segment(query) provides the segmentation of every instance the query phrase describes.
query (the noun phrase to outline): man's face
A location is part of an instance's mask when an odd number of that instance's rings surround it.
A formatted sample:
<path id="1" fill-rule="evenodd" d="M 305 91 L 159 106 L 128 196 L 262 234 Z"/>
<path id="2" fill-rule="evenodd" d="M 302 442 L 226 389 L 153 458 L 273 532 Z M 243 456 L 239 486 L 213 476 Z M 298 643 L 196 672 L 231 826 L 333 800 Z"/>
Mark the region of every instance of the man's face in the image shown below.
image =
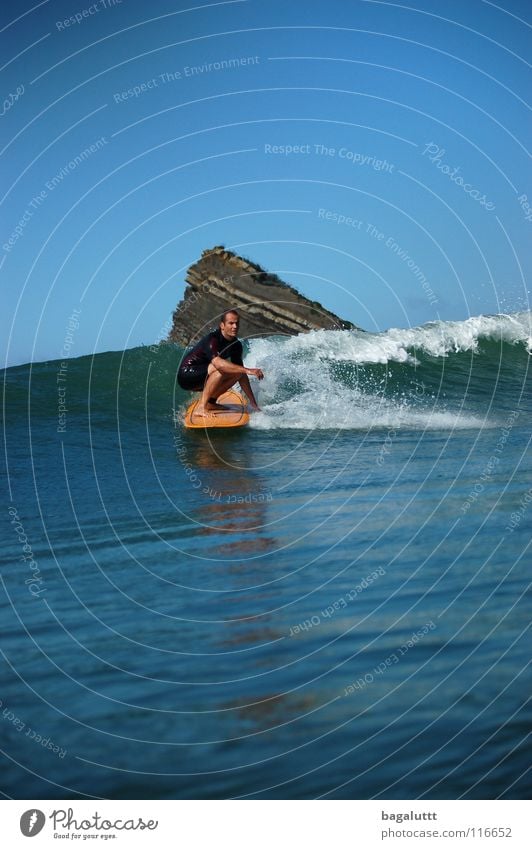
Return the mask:
<path id="1" fill-rule="evenodd" d="M 220 326 L 223 335 L 227 338 L 237 338 L 238 334 L 239 326 L 239 317 L 234 313 L 229 313 L 226 317 L 225 323 L 222 321 Z"/>

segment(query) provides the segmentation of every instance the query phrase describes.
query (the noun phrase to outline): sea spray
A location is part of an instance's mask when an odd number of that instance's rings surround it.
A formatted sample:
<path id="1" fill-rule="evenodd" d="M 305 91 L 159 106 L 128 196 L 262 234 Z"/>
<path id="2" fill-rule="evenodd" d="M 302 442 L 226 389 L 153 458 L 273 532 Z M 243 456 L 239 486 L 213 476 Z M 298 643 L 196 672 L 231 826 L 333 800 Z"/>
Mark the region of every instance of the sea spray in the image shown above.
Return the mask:
<path id="1" fill-rule="evenodd" d="M 505 315 L 472 317 L 463 321 L 440 321 L 409 329 L 391 329 L 377 335 L 360 331 L 316 331 L 292 337 L 274 337 L 251 340 L 246 362 L 264 369 L 266 377 L 260 387 L 260 401 L 263 413 L 252 418 L 251 427 L 261 429 L 295 428 L 307 430 L 322 429 L 340 430 L 377 428 L 452 429 L 496 426 L 496 421 L 485 416 L 490 393 L 510 390 L 506 380 L 515 381 L 515 393 L 519 392 L 519 375 L 527 369 L 531 335 L 530 312 Z"/>

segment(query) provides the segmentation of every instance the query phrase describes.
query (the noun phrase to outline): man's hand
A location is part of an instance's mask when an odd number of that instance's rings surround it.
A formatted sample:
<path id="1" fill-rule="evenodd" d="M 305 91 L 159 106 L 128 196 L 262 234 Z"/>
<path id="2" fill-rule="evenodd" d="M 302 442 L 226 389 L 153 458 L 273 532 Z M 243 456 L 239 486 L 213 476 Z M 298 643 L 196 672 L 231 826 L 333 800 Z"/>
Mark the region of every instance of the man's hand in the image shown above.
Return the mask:
<path id="1" fill-rule="evenodd" d="M 262 370 L 259 368 L 248 368 L 247 373 L 261 380 L 264 378 L 264 374 Z"/>
<path id="2" fill-rule="evenodd" d="M 251 410 L 254 412 L 261 412 L 261 408 L 255 403 L 250 403 Z"/>

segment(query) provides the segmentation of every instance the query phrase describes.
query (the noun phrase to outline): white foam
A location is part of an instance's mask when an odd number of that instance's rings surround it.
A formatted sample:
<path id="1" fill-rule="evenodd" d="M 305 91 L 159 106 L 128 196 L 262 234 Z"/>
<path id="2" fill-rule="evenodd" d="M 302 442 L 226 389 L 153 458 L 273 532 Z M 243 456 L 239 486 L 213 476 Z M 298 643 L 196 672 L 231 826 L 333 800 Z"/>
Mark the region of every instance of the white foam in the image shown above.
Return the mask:
<path id="1" fill-rule="evenodd" d="M 359 331 L 316 331 L 292 337 L 272 337 L 252 340 L 246 361 L 251 366 L 260 366 L 267 375 L 260 385 L 260 402 L 263 412 L 252 417 L 252 427 L 262 429 L 294 428 L 311 429 L 346 429 L 376 427 L 445 429 L 481 427 L 484 421 L 466 412 L 446 410 L 442 403 L 408 392 L 398 399 L 385 398 L 379 386 L 357 385 L 350 388 L 334 379 L 331 371 L 335 363 L 352 363 L 356 366 L 396 362 L 410 366 L 417 363 L 416 352 L 435 357 L 446 357 L 452 353 L 468 351 L 477 352 L 481 338 L 525 345 L 530 350 L 532 333 L 530 312 L 508 315 L 478 316 L 459 322 L 435 322 L 411 329 L 392 329 L 376 335 Z"/>
<path id="2" fill-rule="evenodd" d="M 317 389 L 280 402 L 272 402 L 261 395 L 262 413 L 252 415 L 251 424 L 253 428 L 265 430 L 277 429 L 332 430 L 368 429 L 377 428 L 441 429 L 445 430 L 482 427 L 484 423 L 477 417 L 461 412 L 452 412 L 428 407 L 416 409 L 415 404 L 407 401 L 396 402 L 376 396 L 369 396 L 354 390 L 344 390 L 331 393 Z"/>
<path id="3" fill-rule="evenodd" d="M 368 363 L 406 362 L 415 363 L 415 350 L 439 357 L 458 352 L 477 351 L 481 338 L 517 344 L 521 343 L 530 351 L 532 347 L 532 312 L 471 317 L 463 321 L 439 321 L 408 329 L 393 328 L 378 334 L 355 331 L 315 331 L 292 337 L 277 337 L 251 340 L 250 354 L 255 362 L 263 361 L 271 353 L 281 348 L 285 356 L 300 354 L 315 360 L 331 359 L 338 361 L 349 361 L 357 364 Z"/>

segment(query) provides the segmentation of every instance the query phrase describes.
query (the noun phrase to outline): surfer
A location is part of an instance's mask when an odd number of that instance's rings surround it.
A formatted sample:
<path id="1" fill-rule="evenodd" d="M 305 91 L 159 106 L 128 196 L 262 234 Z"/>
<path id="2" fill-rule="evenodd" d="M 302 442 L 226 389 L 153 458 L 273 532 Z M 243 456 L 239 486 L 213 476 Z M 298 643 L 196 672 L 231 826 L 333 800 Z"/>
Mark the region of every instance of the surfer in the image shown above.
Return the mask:
<path id="1" fill-rule="evenodd" d="M 242 344 L 238 338 L 240 316 L 236 310 L 227 310 L 222 316 L 218 329 L 207 334 L 186 354 L 181 363 L 177 377 L 179 385 L 185 390 L 202 392 L 202 396 L 195 411 L 195 415 L 202 415 L 206 412 L 213 412 L 226 409 L 216 401 L 220 396 L 238 382 L 249 400 L 251 407 L 254 411 L 260 411 L 250 384 L 248 375 L 252 375 L 261 380 L 264 376 L 262 369 L 245 367 L 242 358 Z"/>

